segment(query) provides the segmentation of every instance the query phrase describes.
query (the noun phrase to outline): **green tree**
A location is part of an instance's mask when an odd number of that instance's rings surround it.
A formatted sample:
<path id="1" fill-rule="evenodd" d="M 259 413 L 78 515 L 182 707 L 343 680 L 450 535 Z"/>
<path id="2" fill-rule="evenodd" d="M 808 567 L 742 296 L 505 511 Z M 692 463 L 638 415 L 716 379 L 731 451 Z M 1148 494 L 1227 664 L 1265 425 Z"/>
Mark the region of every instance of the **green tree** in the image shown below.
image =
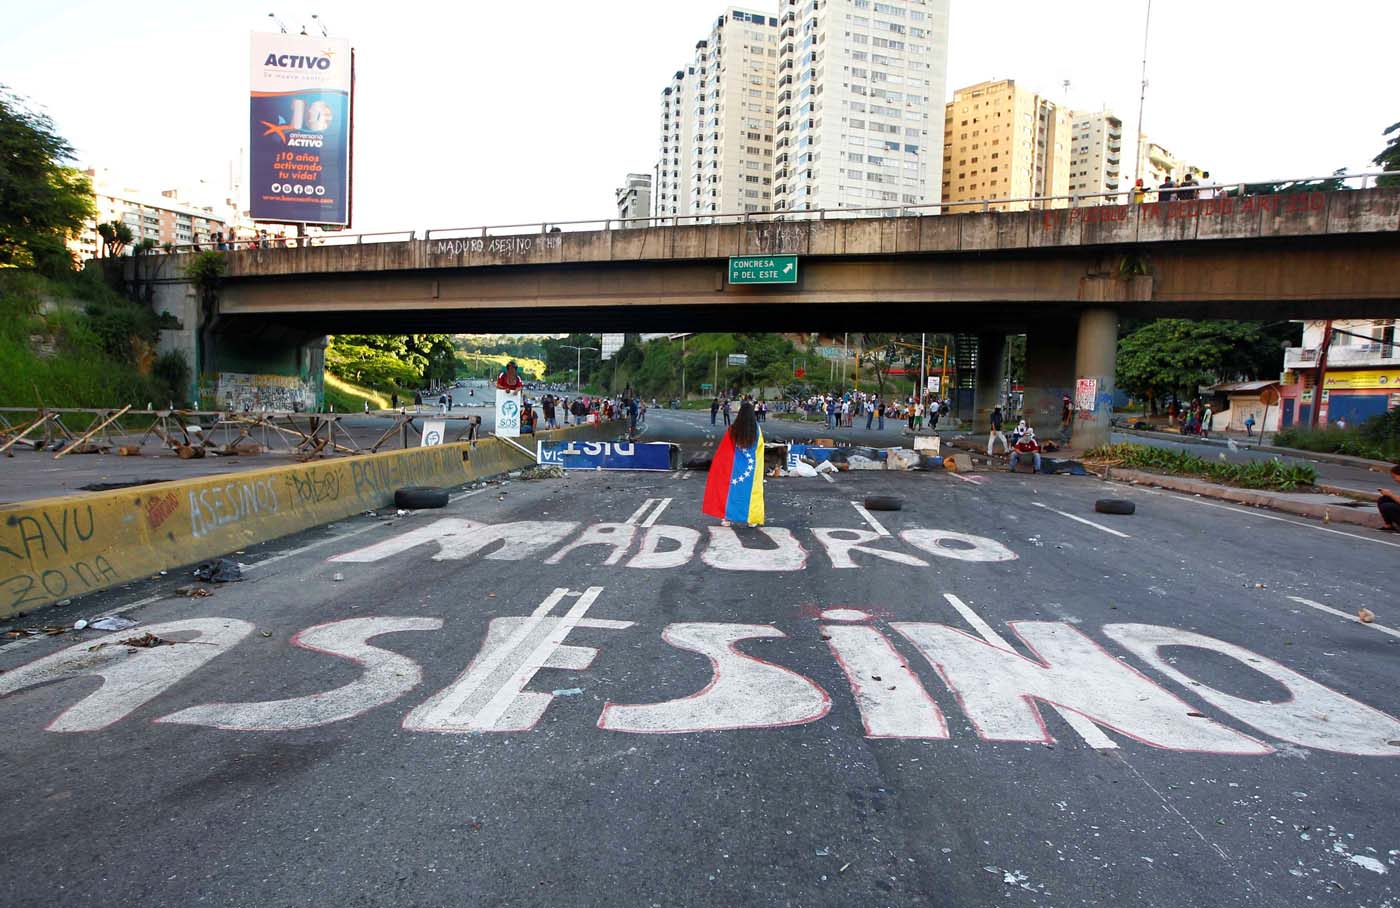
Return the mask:
<path id="1" fill-rule="evenodd" d="M 133 241 L 133 234 L 129 226 L 119 220 L 114 220 L 97 225 L 97 231 L 103 244 L 104 256 L 109 258 L 121 255 L 127 245 Z"/>
<path id="2" fill-rule="evenodd" d="M 72 160 L 73 148 L 57 134 L 49 117 L 28 108 L 19 97 L 0 85 L 0 266 L 32 268 L 51 275 L 72 270 L 73 262 L 65 241 L 78 232 L 95 211 L 90 183 L 84 174 L 64 162 Z"/>
<path id="3" fill-rule="evenodd" d="M 1381 135 L 1391 137 L 1385 148 L 1371 161 L 1385 171 L 1400 171 L 1400 122 L 1396 122 L 1386 129 Z M 1389 176 L 1378 178 L 1377 186 L 1395 186 L 1400 185 L 1400 176 Z"/>
<path id="4" fill-rule="evenodd" d="M 1127 392 L 1148 401 L 1152 411 L 1156 412 L 1158 401 L 1169 395 L 1187 398 L 1195 397 L 1199 386 L 1223 381 L 1250 380 L 1279 374 L 1282 367 L 1281 349 L 1286 341 L 1296 341 L 1302 328 L 1291 323 L 1272 323 L 1160 319 L 1144 325 L 1120 339 L 1117 364 L 1117 385 Z"/>

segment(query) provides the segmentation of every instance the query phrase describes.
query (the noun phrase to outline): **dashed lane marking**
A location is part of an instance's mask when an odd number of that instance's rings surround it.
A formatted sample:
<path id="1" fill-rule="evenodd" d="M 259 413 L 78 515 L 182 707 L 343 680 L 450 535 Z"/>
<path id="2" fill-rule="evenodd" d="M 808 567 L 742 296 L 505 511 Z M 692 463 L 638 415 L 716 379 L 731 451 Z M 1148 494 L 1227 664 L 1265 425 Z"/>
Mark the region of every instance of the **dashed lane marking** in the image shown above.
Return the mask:
<path id="1" fill-rule="evenodd" d="M 851 501 L 852 506 L 862 518 L 879 536 L 886 537 L 891 535 L 889 531 L 879 522 L 875 518 L 863 505 L 856 501 Z"/>
<path id="2" fill-rule="evenodd" d="M 654 526 L 660 516 L 674 499 L 668 497 L 660 501 L 660 502 L 647 518 L 642 522 L 641 526 L 646 527 L 650 527 Z"/>
<path id="3" fill-rule="evenodd" d="M 625 524 L 634 525 L 640 520 L 646 512 L 658 499 L 648 498 L 637 509 L 631 516 L 624 521 Z"/>
<path id="4" fill-rule="evenodd" d="M 829 473 L 824 472 L 820 474 L 824 480 L 825 480 L 829 483 L 835 484 L 835 480 L 834 480 Z"/>
<path id="5" fill-rule="evenodd" d="M 1296 596 L 1288 596 L 1287 598 L 1292 601 L 1347 620 L 1389 635 L 1400 638 L 1400 631 L 1379 624 L 1360 622 L 1355 614 L 1350 614 L 1315 601 Z"/>
<path id="6" fill-rule="evenodd" d="M 1075 515 L 1048 506 L 1039 502 L 1032 502 L 1036 506 L 1048 510 L 1079 523 L 1093 527 L 1102 531 L 1121 538 L 1132 538 L 1130 535 Z"/>

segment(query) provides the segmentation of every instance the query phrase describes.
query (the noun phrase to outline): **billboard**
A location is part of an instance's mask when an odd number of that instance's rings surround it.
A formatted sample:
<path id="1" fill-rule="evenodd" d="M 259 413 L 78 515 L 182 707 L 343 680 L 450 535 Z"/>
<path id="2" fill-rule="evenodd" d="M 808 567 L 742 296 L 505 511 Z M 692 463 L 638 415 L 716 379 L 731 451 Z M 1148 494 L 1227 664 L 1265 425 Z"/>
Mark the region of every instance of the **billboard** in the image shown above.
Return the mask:
<path id="1" fill-rule="evenodd" d="M 250 147 L 250 209 L 253 220 L 347 226 L 350 221 L 350 158 L 352 66 L 350 45 L 346 40 L 254 32 L 251 37 Z"/>

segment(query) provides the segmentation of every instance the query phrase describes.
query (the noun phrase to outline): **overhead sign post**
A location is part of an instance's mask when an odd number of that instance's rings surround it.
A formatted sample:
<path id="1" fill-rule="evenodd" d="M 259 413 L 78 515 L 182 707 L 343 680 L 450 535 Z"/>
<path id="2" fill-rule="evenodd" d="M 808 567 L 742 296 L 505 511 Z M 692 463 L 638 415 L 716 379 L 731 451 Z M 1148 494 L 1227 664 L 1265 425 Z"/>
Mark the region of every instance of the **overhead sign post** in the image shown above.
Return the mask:
<path id="1" fill-rule="evenodd" d="M 727 357 L 727 366 L 738 366 L 743 367 L 748 365 L 748 358 L 746 354 L 729 354 Z"/>
<path id="2" fill-rule="evenodd" d="M 521 424 L 522 394 L 496 390 L 496 413 L 494 433 L 499 436 L 513 438 L 520 436 Z"/>
<path id="3" fill-rule="evenodd" d="M 798 255 L 776 255 L 769 256 L 729 257 L 728 283 L 732 285 L 795 284 L 798 279 Z"/>
<path id="4" fill-rule="evenodd" d="M 348 40 L 255 32 L 251 37 L 250 150 L 250 213 L 255 221 L 345 226 L 350 222 L 350 156 L 352 77 L 352 53 Z"/>

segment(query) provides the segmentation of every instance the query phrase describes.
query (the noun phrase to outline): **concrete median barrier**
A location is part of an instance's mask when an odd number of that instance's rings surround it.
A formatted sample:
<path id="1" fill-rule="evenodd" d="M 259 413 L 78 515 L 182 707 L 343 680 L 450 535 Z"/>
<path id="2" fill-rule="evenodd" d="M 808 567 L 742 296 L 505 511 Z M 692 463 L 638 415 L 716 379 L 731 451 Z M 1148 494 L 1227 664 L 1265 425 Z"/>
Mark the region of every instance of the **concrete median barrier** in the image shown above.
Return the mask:
<path id="1" fill-rule="evenodd" d="M 394 491 L 405 486 L 457 486 L 531 465 L 534 459 L 507 443 L 490 437 L 473 445 L 460 443 L 207 476 L 116 490 L 34 500 L 0 507 L 0 620 L 50 604 L 221 555 L 393 503 Z M 605 424 L 539 432 L 538 439 L 611 440 L 620 433 L 616 425 Z M 533 449 L 535 437 L 524 436 L 520 444 Z"/>

